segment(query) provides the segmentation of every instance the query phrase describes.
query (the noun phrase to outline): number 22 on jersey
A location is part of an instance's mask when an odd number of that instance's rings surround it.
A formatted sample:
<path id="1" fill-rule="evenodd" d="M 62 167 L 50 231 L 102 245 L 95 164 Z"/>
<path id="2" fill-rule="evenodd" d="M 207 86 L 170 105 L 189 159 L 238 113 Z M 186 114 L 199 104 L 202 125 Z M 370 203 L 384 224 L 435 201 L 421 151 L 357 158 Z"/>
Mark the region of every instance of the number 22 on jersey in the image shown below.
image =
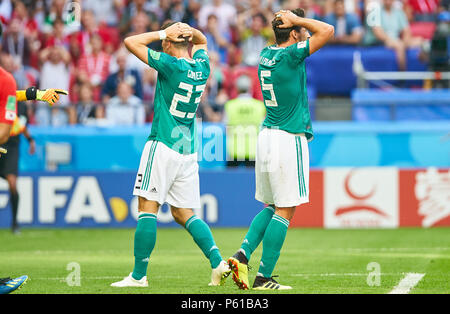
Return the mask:
<path id="1" fill-rule="evenodd" d="M 190 119 L 194 117 L 198 106 L 200 102 L 202 95 L 205 89 L 206 85 L 201 85 L 195 86 L 195 91 L 193 85 L 182 82 L 179 83 L 179 88 L 187 91 L 187 95 L 185 96 L 175 93 L 172 101 L 170 109 L 170 113 L 174 116 L 182 118 L 190 118 Z M 195 102 L 194 103 L 195 107 L 194 112 L 184 112 L 177 109 L 178 102 L 182 102 L 190 105 L 193 92 L 201 92 L 200 93 L 199 97 L 195 98 Z"/>

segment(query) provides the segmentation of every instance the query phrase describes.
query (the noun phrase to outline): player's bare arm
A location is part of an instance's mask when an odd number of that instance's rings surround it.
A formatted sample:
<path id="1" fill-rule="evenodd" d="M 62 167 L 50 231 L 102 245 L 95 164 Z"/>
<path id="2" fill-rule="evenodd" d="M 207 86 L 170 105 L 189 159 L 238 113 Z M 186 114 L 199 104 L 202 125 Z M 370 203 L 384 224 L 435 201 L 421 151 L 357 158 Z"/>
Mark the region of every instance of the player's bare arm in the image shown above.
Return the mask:
<path id="1" fill-rule="evenodd" d="M 202 32 L 194 28 L 191 28 L 192 32 L 192 42 L 193 46 L 192 51 L 192 55 L 195 54 L 196 51 L 202 49 L 206 51 L 207 51 L 207 39 Z"/>
<path id="2" fill-rule="evenodd" d="M 309 40 L 310 54 L 312 54 L 324 46 L 334 35 L 334 27 L 328 24 L 317 20 L 306 18 L 300 17 L 290 11 L 285 10 L 281 10 L 274 15 L 280 20 L 284 23 L 278 27 L 281 28 L 287 28 L 291 27 L 298 26 L 306 28 L 309 32 L 313 33 Z"/>
<path id="3" fill-rule="evenodd" d="M 0 145 L 5 143 L 8 141 L 10 134 L 10 133 L 12 126 L 11 124 L 4 123 L 0 123 Z"/>
<path id="4" fill-rule="evenodd" d="M 127 49 L 138 58 L 145 63 L 148 63 L 148 49 L 147 45 L 154 42 L 167 39 L 167 40 L 175 42 L 182 42 L 185 40 L 184 37 L 193 37 L 192 28 L 183 23 L 176 23 L 164 30 L 157 31 L 144 33 L 132 36 L 125 38 L 124 43 Z"/>

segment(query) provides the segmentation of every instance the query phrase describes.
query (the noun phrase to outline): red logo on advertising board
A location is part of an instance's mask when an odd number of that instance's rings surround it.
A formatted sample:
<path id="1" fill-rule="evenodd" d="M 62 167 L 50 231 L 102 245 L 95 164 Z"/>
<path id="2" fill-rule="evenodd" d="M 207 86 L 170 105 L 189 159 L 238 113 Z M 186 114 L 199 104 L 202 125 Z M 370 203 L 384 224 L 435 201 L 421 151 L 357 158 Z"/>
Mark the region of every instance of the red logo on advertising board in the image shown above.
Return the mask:
<path id="1" fill-rule="evenodd" d="M 369 193 L 365 195 L 358 195 L 352 191 L 349 183 L 355 171 L 353 170 L 348 173 L 345 179 L 345 190 L 348 196 L 354 200 L 355 200 L 355 205 L 342 207 L 337 209 L 335 214 L 338 216 L 357 211 L 367 211 L 372 212 L 381 216 L 387 217 L 387 214 L 380 210 L 370 205 L 364 204 L 364 201 L 366 201 L 372 197 L 376 191 L 376 186 L 374 185 Z"/>
<path id="2" fill-rule="evenodd" d="M 400 226 L 421 226 L 425 227 L 438 226 L 446 226 L 450 225 L 450 169 L 440 170 L 433 168 L 429 168 L 425 170 L 412 170 L 402 171 L 400 177 Z"/>
<path id="3" fill-rule="evenodd" d="M 398 199 L 397 195 L 398 185 L 398 170 L 394 168 L 360 168 L 356 169 L 344 168 L 330 168 L 325 170 L 325 192 L 324 221 L 325 227 L 331 228 L 350 227 L 396 227 L 398 224 Z"/>

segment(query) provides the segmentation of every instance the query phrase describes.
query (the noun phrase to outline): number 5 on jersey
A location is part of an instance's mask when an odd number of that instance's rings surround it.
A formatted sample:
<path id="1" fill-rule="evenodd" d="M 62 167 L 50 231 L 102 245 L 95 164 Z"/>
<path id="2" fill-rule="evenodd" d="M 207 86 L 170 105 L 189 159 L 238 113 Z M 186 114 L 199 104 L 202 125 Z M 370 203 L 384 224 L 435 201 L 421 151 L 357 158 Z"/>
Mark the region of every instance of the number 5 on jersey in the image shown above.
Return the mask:
<path id="1" fill-rule="evenodd" d="M 182 118 L 193 118 L 201 99 L 203 93 L 205 89 L 206 85 L 199 85 L 195 87 L 195 92 L 200 92 L 200 96 L 196 98 L 194 103 L 195 107 L 194 112 L 184 112 L 177 109 L 178 102 L 182 102 L 187 104 L 191 104 L 191 99 L 194 87 L 193 85 L 182 82 L 179 83 L 179 88 L 187 91 L 187 95 L 185 96 L 176 93 L 173 98 L 170 109 L 170 113 L 174 116 Z"/>
<path id="2" fill-rule="evenodd" d="M 261 74 L 261 80 L 262 90 L 265 91 L 270 91 L 271 97 L 271 99 L 270 100 L 264 99 L 265 105 L 271 107 L 277 107 L 278 105 L 275 94 L 273 86 L 273 84 L 271 84 L 265 83 L 265 79 L 266 77 L 269 81 L 272 73 L 269 71 L 261 71 L 260 76 Z"/>

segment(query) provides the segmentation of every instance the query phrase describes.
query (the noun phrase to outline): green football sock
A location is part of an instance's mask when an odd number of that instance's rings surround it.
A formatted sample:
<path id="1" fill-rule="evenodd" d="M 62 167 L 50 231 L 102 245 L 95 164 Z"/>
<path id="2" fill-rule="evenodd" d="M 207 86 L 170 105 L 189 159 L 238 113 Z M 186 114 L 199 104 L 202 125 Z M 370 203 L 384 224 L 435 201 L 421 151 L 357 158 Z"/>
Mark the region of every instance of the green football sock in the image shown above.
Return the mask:
<path id="1" fill-rule="evenodd" d="M 259 268 L 258 275 L 262 275 L 266 278 L 270 278 L 280 255 L 280 252 L 284 242 L 289 224 L 289 220 L 275 214 L 274 214 L 266 230 L 263 240 L 263 249 L 260 267 Z"/>
<path id="2" fill-rule="evenodd" d="M 218 248 L 215 244 L 211 231 L 209 227 L 203 220 L 199 218 L 194 214 L 191 218 L 189 218 L 185 224 L 185 227 L 204 254 L 209 260 L 212 268 L 216 268 L 222 260 L 222 256 L 221 256 Z"/>
<path id="3" fill-rule="evenodd" d="M 247 259 L 250 260 L 251 255 L 254 251 L 259 245 L 263 239 L 266 230 L 274 214 L 274 209 L 271 205 L 265 208 L 255 216 L 251 224 L 242 244 L 241 248 L 244 252 Z"/>
<path id="4" fill-rule="evenodd" d="M 132 276 L 134 279 L 139 280 L 146 276 L 149 258 L 154 247 L 156 242 L 157 220 L 155 214 L 144 213 L 139 215 L 134 240 L 134 248 L 135 264 Z"/>

